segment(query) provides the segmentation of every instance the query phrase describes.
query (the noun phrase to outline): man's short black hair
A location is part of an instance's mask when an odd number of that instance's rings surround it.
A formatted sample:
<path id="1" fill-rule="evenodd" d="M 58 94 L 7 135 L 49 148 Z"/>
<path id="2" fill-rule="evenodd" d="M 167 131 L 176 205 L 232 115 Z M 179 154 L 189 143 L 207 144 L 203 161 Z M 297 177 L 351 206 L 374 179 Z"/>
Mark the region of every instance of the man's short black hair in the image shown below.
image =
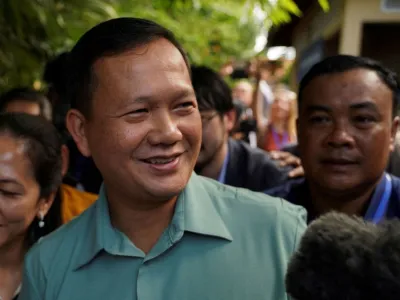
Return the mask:
<path id="1" fill-rule="evenodd" d="M 368 58 L 348 55 L 339 55 L 335 56 L 329 57 L 314 65 L 306 74 L 301 81 L 299 87 L 298 100 L 298 104 L 301 105 L 304 90 L 313 79 L 317 77 L 329 74 L 340 73 L 356 69 L 365 69 L 375 71 L 382 81 L 393 93 L 393 115 L 397 115 L 398 104 L 400 100 L 399 86 L 397 74 L 376 61 Z"/>
<path id="2" fill-rule="evenodd" d="M 44 117 L 50 121 L 52 118 L 52 110 L 50 102 L 44 94 L 40 92 L 27 87 L 19 87 L 10 90 L 1 95 L 0 100 L 0 112 L 4 112 L 9 104 L 15 101 L 24 101 L 37 104 L 40 109 L 40 115 Z"/>
<path id="3" fill-rule="evenodd" d="M 69 54 L 68 61 L 68 73 L 67 88 L 65 96 L 68 99 L 62 99 L 67 103 L 71 103 L 71 107 L 76 109 L 83 113 L 86 117 L 90 117 L 92 96 L 95 83 L 95 77 L 93 73 L 93 65 L 99 58 L 109 56 L 117 55 L 129 50 L 145 45 L 160 39 L 165 39 L 172 43 L 181 53 L 189 69 L 190 67 L 186 54 L 180 44 L 171 31 L 152 21 L 138 18 L 118 18 L 103 22 L 92 28 L 81 37 Z"/>
<path id="4" fill-rule="evenodd" d="M 230 88 L 221 76 L 210 68 L 203 66 L 192 66 L 191 73 L 192 71 L 192 83 L 195 91 L 198 104 L 200 110 L 215 110 L 221 115 L 235 108 L 232 97 L 232 93 Z"/>

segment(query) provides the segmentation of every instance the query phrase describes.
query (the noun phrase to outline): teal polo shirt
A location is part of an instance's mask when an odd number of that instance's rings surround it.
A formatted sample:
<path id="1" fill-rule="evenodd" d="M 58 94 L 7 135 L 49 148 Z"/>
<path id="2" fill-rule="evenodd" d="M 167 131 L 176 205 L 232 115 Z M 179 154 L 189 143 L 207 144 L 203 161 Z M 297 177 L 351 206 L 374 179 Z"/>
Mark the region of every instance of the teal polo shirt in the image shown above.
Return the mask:
<path id="1" fill-rule="evenodd" d="M 81 215 L 45 238 L 31 249 L 26 258 L 20 300 L 154 300 L 245 300 L 272 300 L 289 299 L 285 292 L 284 279 L 288 261 L 306 228 L 306 214 L 304 209 L 280 199 L 242 189 L 227 186 L 194 174 L 178 198 L 172 221 L 153 248 L 147 255 L 137 248 L 126 236 L 111 225 L 106 196 L 103 188 L 98 201 Z"/>

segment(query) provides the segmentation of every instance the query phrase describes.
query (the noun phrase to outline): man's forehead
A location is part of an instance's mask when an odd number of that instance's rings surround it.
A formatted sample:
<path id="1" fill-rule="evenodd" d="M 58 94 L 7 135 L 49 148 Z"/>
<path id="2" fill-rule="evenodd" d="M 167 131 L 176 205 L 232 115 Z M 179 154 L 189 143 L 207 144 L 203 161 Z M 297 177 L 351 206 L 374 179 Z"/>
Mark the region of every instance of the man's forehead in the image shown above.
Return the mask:
<path id="1" fill-rule="evenodd" d="M 325 90 L 330 87 L 341 88 L 355 88 L 368 86 L 369 87 L 379 87 L 385 84 L 378 75 L 376 71 L 368 69 L 362 68 L 358 68 L 345 71 L 326 74 L 321 75 L 316 77 L 310 82 L 306 88 L 311 87 L 314 91 L 314 89 L 321 90 Z"/>
<path id="2" fill-rule="evenodd" d="M 340 73 L 324 74 L 313 79 L 305 88 L 302 93 L 302 102 L 324 102 L 335 99 L 341 100 L 346 103 L 355 101 L 368 100 L 372 101 L 385 98 L 389 101 L 392 97 L 392 91 L 381 79 L 375 71 L 366 69 L 356 69 Z"/>
<path id="3" fill-rule="evenodd" d="M 172 43 L 165 39 L 159 39 L 135 48 L 130 49 L 118 54 L 110 56 L 105 56 L 98 59 L 94 64 L 95 70 L 100 72 L 118 68 L 120 72 L 128 73 L 147 72 L 157 72 L 163 70 L 174 70 L 182 72 L 189 72 L 183 56 L 181 53 Z"/>

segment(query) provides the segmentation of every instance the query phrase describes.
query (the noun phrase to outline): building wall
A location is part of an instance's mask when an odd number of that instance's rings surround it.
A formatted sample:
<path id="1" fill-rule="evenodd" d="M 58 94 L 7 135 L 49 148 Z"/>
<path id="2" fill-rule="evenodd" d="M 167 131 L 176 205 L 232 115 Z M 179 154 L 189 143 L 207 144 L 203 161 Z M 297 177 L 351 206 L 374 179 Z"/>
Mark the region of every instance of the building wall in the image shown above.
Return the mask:
<path id="1" fill-rule="evenodd" d="M 400 72 L 400 61 L 395 58 L 388 56 L 386 60 L 371 52 L 374 49 L 368 49 L 368 40 L 372 40 L 372 37 L 365 36 L 366 40 L 363 46 L 363 30 L 365 24 L 387 24 L 400 23 L 400 12 L 387 12 L 383 11 L 381 6 L 382 0 L 330 0 L 331 7 L 329 13 L 324 13 L 317 4 L 308 11 L 306 11 L 293 32 L 292 39 L 292 44 L 296 49 L 297 55 L 296 62 L 291 82 L 293 87 L 297 85 L 302 70 L 306 66 L 313 63 L 312 59 L 317 60 L 320 55 L 320 50 L 313 51 L 313 47 L 321 41 L 325 44 L 324 55 L 330 55 L 335 52 L 335 45 L 338 54 L 360 55 L 364 54 L 388 64 L 399 66 L 396 70 Z M 395 42 L 382 33 L 382 39 L 385 38 L 386 43 L 379 43 L 381 46 Z M 326 46 L 330 45 L 330 49 L 327 51 Z M 393 39 L 397 39 L 396 35 Z"/>
<path id="2" fill-rule="evenodd" d="M 337 34 L 340 29 L 342 22 L 344 2 L 346 0 L 335 0 L 330 2 L 331 6 L 328 13 L 324 13 L 315 0 L 315 4 L 310 10 L 306 11 L 294 30 L 292 36 L 292 44 L 296 50 L 296 61 L 291 79 L 291 86 L 296 89 L 298 82 L 307 69 L 322 58 L 325 46 L 323 40 L 328 40 Z"/>
<path id="3" fill-rule="evenodd" d="M 360 55 L 361 53 L 362 36 L 364 23 L 385 23 L 400 22 L 400 12 L 383 12 L 381 8 L 381 0 L 346 0 L 344 4 L 344 11 L 341 37 L 339 51 L 341 54 Z"/>
<path id="4" fill-rule="evenodd" d="M 324 13 L 317 3 L 308 11 L 304 12 L 304 15 L 295 29 L 292 37 L 293 45 L 296 49 L 297 53 L 301 53 L 309 46 L 319 39 L 322 38 L 326 39 L 329 38 L 339 30 L 342 24 L 343 14 L 344 0 L 335 0 L 331 1 L 331 7 L 328 13 Z"/>

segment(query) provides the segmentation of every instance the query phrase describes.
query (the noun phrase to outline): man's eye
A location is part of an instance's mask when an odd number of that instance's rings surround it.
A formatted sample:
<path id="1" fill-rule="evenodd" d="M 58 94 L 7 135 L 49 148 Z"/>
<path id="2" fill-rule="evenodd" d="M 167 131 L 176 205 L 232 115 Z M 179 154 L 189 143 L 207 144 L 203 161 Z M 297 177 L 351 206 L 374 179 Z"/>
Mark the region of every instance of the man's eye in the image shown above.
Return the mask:
<path id="1" fill-rule="evenodd" d="M 137 109 L 132 111 L 128 113 L 128 115 L 132 115 L 139 114 L 147 113 L 148 111 L 148 110 L 144 108 L 142 109 Z"/>
<path id="2" fill-rule="evenodd" d="M 186 108 L 190 107 L 194 107 L 194 106 L 193 102 L 184 102 L 180 104 L 179 103 L 179 107 L 183 107 Z"/>
<path id="3" fill-rule="evenodd" d="M 357 116 L 353 119 L 358 123 L 360 123 L 367 124 L 375 122 L 377 120 L 374 117 L 370 116 Z"/>
<path id="4" fill-rule="evenodd" d="M 330 121 L 330 119 L 328 117 L 324 116 L 314 116 L 310 117 L 309 121 L 313 124 L 317 124 L 326 123 Z"/>

